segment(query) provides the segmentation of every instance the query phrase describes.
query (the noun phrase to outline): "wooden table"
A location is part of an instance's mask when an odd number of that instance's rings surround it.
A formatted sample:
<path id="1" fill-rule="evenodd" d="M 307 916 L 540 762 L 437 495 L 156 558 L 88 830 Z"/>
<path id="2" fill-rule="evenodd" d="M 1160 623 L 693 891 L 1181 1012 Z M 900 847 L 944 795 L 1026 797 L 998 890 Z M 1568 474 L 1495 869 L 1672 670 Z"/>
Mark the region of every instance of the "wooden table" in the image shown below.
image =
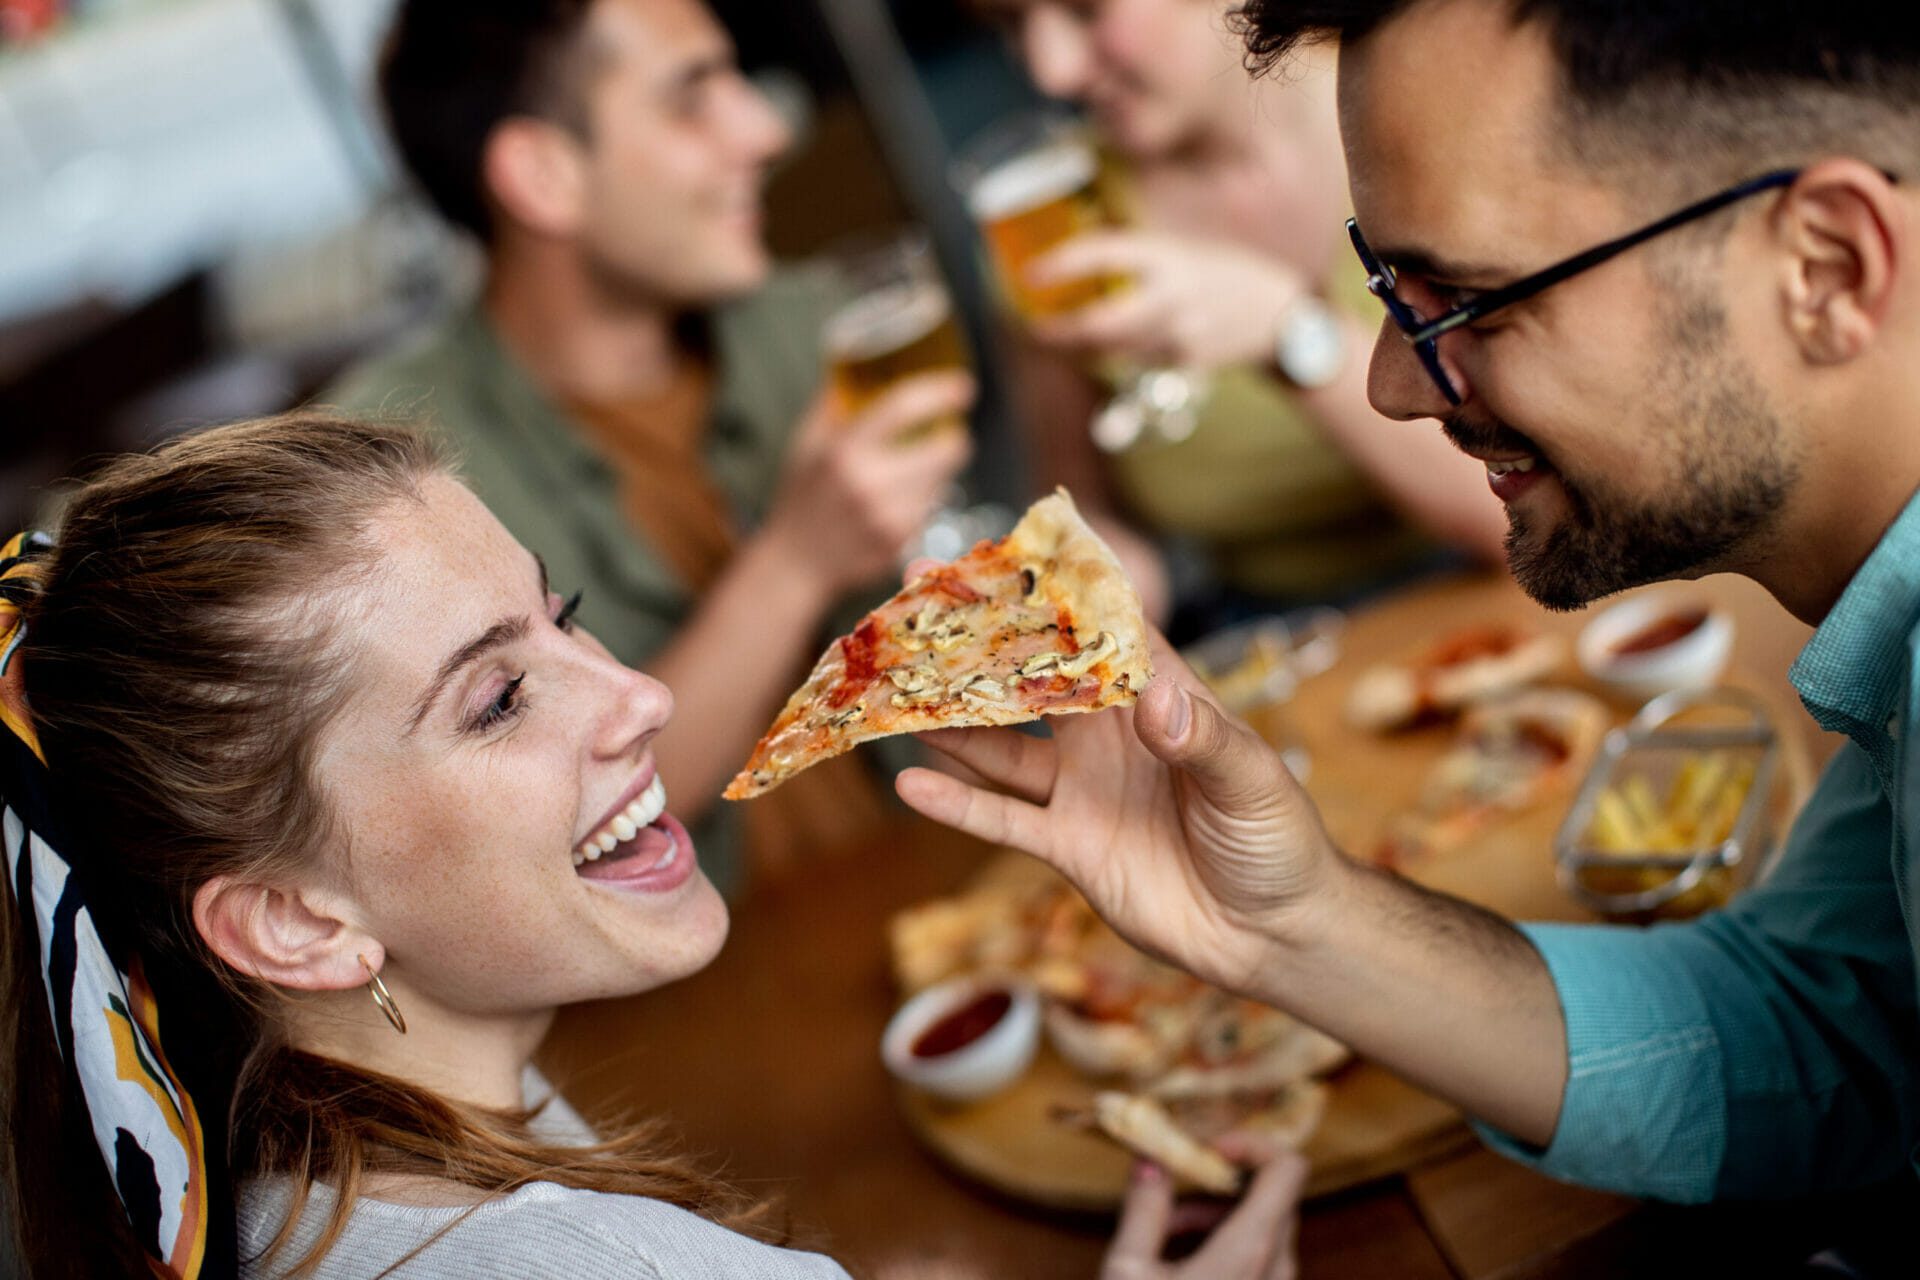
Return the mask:
<path id="1" fill-rule="evenodd" d="M 542 1061 L 582 1106 L 670 1116 L 688 1144 L 756 1193 L 783 1193 L 804 1238 L 859 1272 L 908 1258 L 962 1261 L 982 1277 L 1093 1277 L 1112 1223 L 1050 1214 L 994 1198 L 948 1174 L 917 1147 L 896 1111 L 876 1046 L 895 999 L 887 968 L 884 921 L 900 907 L 957 889 L 989 851 L 948 831 L 905 820 L 892 840 L 757 886 L 735 908 L 732 938 L 714 965 L 694 978 L 644 996 L 572 1009 L 561 1017 Z M 1679 1261 L 1698 1240 L 1713 1240 L 1715 1264 L 1725 1264 L 1724 1241 L 1759 1239 L 1750 1221 L 1643 1209 L 1622 1198 L 1561 1186 L 1472 1146 L 1415 1170 L 1309 1204 L 1304 1214 L 1300 1246 L 1304 1275 L 1351 1280 L 1615 1275 Z M 1343 665 L 1390 656 L 1457 622 L 1514 619 L 1572 630 L 1580 618 L 1542 614 L 1503 578 L 1453 581 L 1396 598 L 1353 619 Z M 1736 662 L 1750 680 L 1783 688 L 1786 667 L 1807 633 L 1750 583 L 1711 578 L 1697 588 L 1736 615 Z M 1818 759 L 1833 746 L 1808 720 L 1796 725 Z"/>

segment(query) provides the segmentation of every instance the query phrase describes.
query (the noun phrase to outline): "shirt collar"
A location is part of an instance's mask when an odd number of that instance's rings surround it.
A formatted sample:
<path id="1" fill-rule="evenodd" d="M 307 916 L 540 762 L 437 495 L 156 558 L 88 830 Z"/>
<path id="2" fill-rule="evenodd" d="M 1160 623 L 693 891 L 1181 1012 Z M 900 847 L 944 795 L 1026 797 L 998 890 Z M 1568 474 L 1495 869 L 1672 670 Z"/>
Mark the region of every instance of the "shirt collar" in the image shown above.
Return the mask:
<path id="1" fill-rule="evenodd" d="M 1829 730 L 1849 732 L 1857 725 L 1884 727 L 1907 687 L 1911 662 L 1909 638 L 1920 616 L 1920 494 L 1914 495 L 1888 528 L 1794 663 L 1789 677 L 1816 720 Z"/>

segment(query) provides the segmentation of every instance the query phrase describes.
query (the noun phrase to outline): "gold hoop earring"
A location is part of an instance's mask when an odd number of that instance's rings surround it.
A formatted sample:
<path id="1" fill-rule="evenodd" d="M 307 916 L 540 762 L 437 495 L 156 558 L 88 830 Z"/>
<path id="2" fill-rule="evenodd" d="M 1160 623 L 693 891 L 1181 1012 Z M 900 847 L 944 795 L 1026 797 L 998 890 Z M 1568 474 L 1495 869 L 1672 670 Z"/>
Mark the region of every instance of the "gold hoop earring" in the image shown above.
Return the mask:
<path id="1" fill-rule="evenodd" d="M 406 1022 L 397 1005 L 380 976 L 373 969 L 362 954 L 357 958 L 369 975 L 368 988 L 374 1001 L 397 1032 L 404 1035 L 407 1031 Z"/>

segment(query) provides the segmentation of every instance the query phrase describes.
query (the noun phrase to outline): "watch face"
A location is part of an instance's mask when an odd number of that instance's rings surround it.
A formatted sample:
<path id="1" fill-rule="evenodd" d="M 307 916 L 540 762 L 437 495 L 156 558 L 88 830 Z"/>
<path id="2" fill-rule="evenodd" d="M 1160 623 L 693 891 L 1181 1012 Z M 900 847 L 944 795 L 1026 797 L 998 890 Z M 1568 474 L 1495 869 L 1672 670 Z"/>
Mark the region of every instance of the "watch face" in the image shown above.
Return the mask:
<path id="1" fill-rule="evenodd" d="M 1337 318 L 1331 310 L 1315 299 L 1308 298 L 1296 303 L 1286 316 L 1276 351 L 1276 363 L 1288 380 L 1301 387 L 1317 388 L 1330 384 L 1344 368 L 1346 340 Z"/>

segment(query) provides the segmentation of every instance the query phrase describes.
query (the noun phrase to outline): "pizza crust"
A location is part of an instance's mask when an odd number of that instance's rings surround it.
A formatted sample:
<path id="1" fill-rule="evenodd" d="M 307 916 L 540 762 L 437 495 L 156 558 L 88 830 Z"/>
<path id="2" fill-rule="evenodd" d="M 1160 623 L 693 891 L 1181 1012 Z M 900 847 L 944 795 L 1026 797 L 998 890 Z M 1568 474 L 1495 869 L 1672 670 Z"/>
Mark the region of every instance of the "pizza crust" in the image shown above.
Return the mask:
<path id="1" fill-rule="evenodd" d="M 1499 815 L 1526 811 L 1583 774 L 1597 752 L 1612 720 L 1604 705 L 1590 695 L 1573 689 L 1550 687 L 1524 690 L 1472 706 L 1461 720 L 1453 746 L 1434 764 L 1423 784 L 1418 809 L 1396 816 L 1373 860 L 1392 867 L 1459 847 Z"/>
<path id="2" fill-rule="evenodd" d="M 1094 1120 L 1102 1132 L 1138 1155 L 1160 1164 L 1173 1178 L 1217 1195 L 1234 1195 L 1241 1189 L 1244 1173 L 1227 1158 L 1185 1132 L 1161 1103 L 1149 1096 L 1108 1090 L 1093 1095 Z"/>
<path id="3" fill-rule="evenodd" d="M 1347 703 L 1347 719 L 1357 727 L 1378 733 L 1409 726 L 1428 715 L 1451 715 L 1476 702 L 1529 685 L 1554 673 L 1566 661 L 1566 643 L 1557 635 L 1510 635 L 1501 636 L 1508 645 L 1502 653 L 1481 653 L 1453 662 L 1420 661 L 1372 666 L 1356 678 Z M 1435 646 L 1441 652 L 1463 641 L 1481 637 L 1483 633 L 1469 631 Z"/>

